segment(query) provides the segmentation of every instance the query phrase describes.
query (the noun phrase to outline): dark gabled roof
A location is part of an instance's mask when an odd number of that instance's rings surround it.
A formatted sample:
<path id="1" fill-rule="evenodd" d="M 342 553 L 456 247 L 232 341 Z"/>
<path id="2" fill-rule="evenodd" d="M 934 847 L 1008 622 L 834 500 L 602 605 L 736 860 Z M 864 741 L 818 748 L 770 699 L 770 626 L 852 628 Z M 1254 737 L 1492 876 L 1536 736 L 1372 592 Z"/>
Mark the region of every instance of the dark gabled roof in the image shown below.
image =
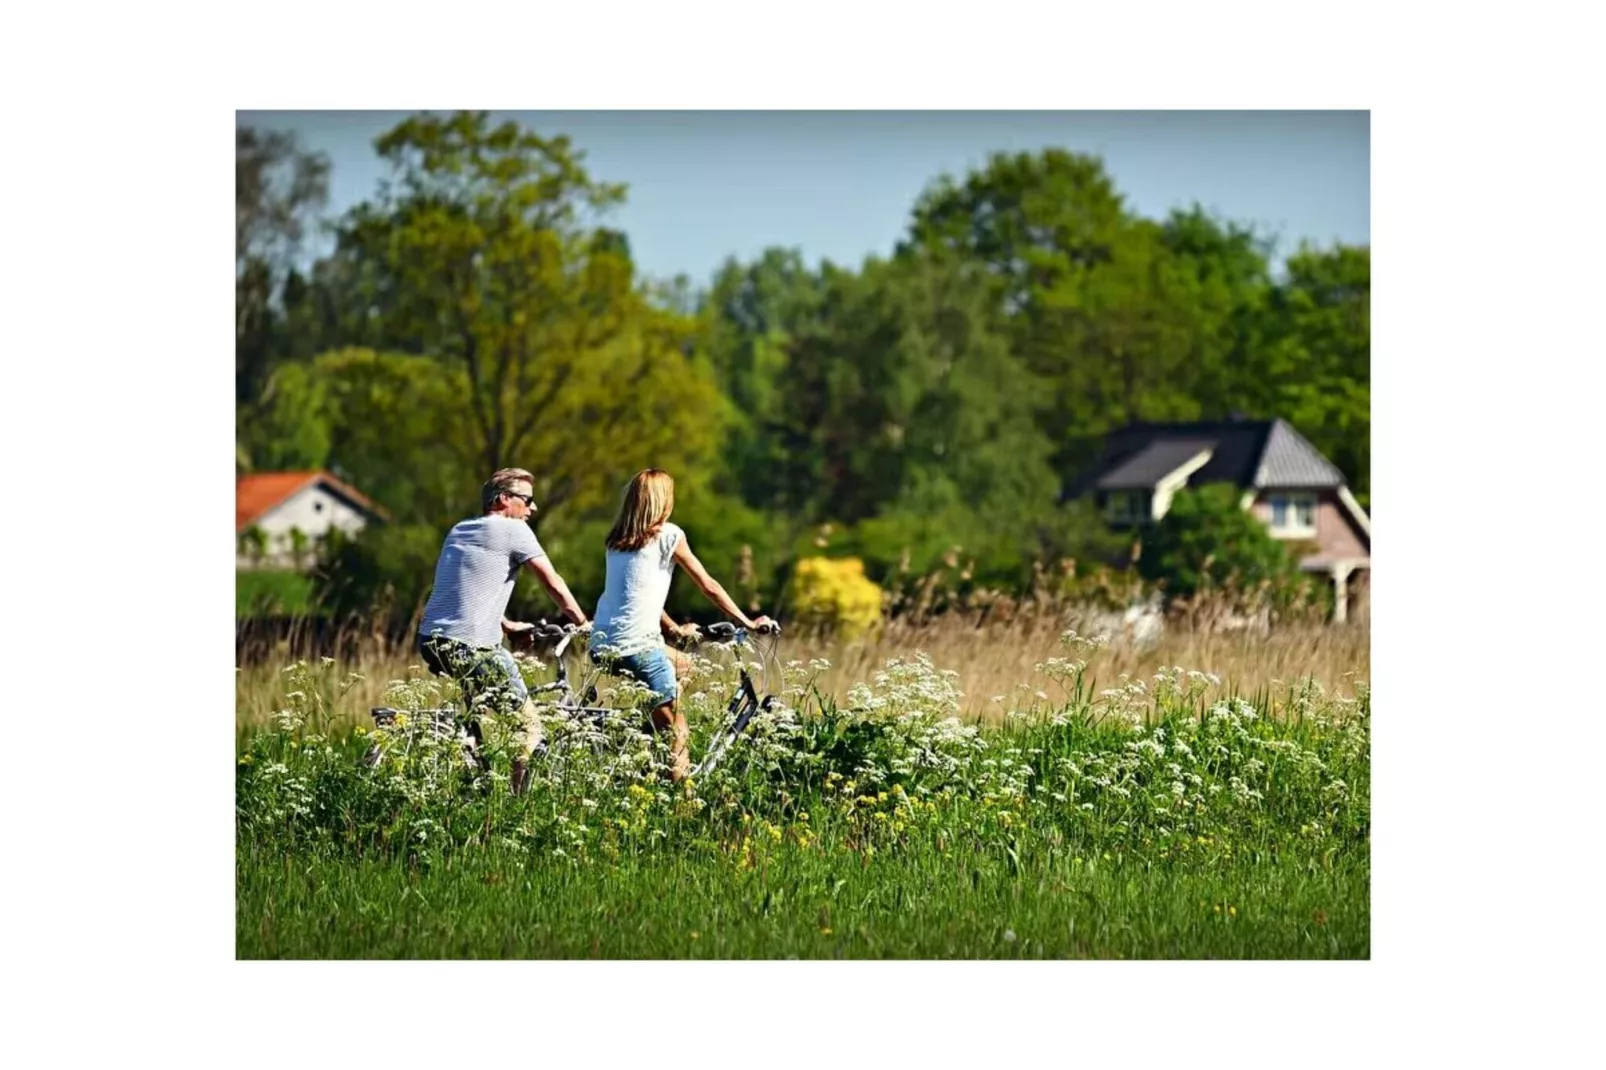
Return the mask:
<path id="1" fill-rule="evenodd" d="M 1117 464 L 1097 479 L 1096 485 L 1100 490 L 1152 488 L 1166 477 L 1205 451 L 1215 449 L 1214 439 L 1160 439 L 1153 441 Z"/>
<path id="2" fill-rule="evenodd" d="M 1191 447 L 1207 442 L 1212 450 L 1212 457 L 1187 480 L 1193 486 L 1225 481 L 1242 488 L 1336 488 L 1346 483 L 1341 472 L 1283 419 L 1268 420 L 1237 420 L 1162 424 L 1134 423 L 1108 435 L 1102 455 L 1067 491 L 1074 498 L 1093 490 L 1120 487 L 1151 487 L 1197 452 L 1197 448 L 1161 472 L 1164 461 Z M 1153 478 L 1141 484 L 1129 481 L 1140 475 Z"/>
<path id="3" fill-rule="evenodd" d="M 1326 458 L 1307 440 L 1285 421 L 1278 419 L 1272 423 L 1257 475 L 1256 485 L 1263 488 L 1284 487 L 1339 487 L 1346 483 L 1343 473 Z"/>

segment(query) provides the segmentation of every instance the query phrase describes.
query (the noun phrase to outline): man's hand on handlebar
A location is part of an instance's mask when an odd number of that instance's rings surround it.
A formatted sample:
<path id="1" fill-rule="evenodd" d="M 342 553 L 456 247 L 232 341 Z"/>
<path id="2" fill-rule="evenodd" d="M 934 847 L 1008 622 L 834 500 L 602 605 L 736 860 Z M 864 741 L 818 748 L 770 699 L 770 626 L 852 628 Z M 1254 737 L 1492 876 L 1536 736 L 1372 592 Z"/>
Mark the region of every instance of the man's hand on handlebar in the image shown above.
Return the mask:
<path id="1" fill-rule="evenodd" d="M 779 624 L 764 614 L 752 620 L 750 630 L 759 634 L 770 634 L 779 632 Z"/>
<path id="2" fill-rule="evenodd" d="M 537 625 L 526 624 L 516 630 L 504 627 L 516 645 L 523 645 L 533 648 L 553 645 L 572 634 L 588 635 L 592 629 L 592 622 L 588 621 L 584 624 L 578 626 L 566 621 L 558 622 L 543 621 Z"/>
<path id="3" fill-rule="evenodd" d="M 514 647 L 527 646 L 533 642 L 536 626 L 528 622 L 521 622 L 511 621 L 504 618 L 501 623 L 502 631 L 512 643 Z"/>

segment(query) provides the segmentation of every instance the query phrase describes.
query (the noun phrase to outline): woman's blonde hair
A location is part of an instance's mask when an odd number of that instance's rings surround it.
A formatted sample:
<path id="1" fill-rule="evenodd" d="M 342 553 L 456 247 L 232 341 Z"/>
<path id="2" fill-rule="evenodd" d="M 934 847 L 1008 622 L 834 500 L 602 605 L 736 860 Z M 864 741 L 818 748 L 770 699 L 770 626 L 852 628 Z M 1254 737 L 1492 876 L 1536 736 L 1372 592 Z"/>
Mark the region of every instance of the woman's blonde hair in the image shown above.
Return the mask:
<path id="1" fill-rule="evenodd" d="M 657 469 L 646 469 L 636 474 L 625 489 L 617 518 L 606 539 L 606 545 L 609 550 L 628 551 L 638 550 L 654 538 L 670 515 L 674 505 L 674 481 L 667 472 Z"/>

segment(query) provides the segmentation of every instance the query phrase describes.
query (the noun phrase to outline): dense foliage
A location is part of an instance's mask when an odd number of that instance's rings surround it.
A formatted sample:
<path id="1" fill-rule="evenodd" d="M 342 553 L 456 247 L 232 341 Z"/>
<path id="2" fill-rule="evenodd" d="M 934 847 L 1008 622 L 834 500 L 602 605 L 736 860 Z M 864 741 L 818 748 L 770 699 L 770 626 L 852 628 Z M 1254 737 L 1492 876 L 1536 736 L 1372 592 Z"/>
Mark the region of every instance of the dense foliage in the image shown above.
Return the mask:
<path id="1" fill-rule="evenodd" d="M 770 248 L 750 262 L 728 261 L 705 286 L 637 276 L 627 236 L 607 225 L 626 188 L 592 175 L 570 140 L 465 113 L 410 118 L 375 142 L 392 175 L 372 196 L 329 223 L 335 247 L 310 265 L 296 254 L 326 199 L 327 164 L 280 133 L 241 130 L 238 143 L 237 459 L 241 470 L 328 467 L 383 504 L 404 532 L 362 536 L 374 546 L 342 549 L 343 587 L 326 593 L 333 605 L 361 612 L 391 592 L 398 615 L 417 594 L 412 529 L 436 533 L 475 510 L 477 487 L 491 469 L 513 463 L 536 472 L 537 529 L 583 602 L 600 594 L 600 539 L 625 478 L 651 464 L 678 476 L 681 523 L 716 576 L 744 575 L 745 598 L 772 607 L 802 556 L 857 556 L 876 585 L 952 564 L 968 586 L 1023 590 L 1043 562 L 1076 560 L 1079 569 L 1129 557 L 1130 545 L 1063 493 L 1106 432 L 1133 420 L 1285 417 L 1340 467 L 1363 504 L 1369 495 L 1369 249 L 1301 247 L 1275 270 L 1271 238 L 1193 209 L 1154 221 L 1131 212 L 1098 158 L 1061 149 L 996 155 L 971 174 L 939 177 L 918 197 L 899 247 L 858 267 L 804 263 L 796 251 Z M 672 613 L 697 606 L 695 595 L 677 585 Z M 1177 591 L 1194 585 L 1182 572 L 1165 573 Z M 532 584 L 519 599 L 545 609 Z"/>

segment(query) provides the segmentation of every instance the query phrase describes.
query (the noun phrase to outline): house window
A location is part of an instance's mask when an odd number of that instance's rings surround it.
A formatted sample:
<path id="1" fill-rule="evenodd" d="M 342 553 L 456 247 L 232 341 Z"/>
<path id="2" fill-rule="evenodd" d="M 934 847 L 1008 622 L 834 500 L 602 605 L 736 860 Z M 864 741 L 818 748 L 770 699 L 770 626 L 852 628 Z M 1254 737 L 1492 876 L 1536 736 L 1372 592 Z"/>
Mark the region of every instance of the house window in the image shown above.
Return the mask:
<path id="1" fill-rule="evenodd" d="M 1148 496 L 1145 492 L 1132 490 L 1111 491 L 1106 502 L 1106 516 L 1111 522 L 1126 523 L 1140 522 L 1150 520 L 1150 510 Z"/>
<path id="2" fill-rule="evenodd" d="M 1272 495 L 1269 500 L 1271 515 L 1270 528 L 1273 534 L 1289 536 L 1309 536 L 1315 534 L 1316 497 L 1312 494 L 1297 493 Z"/>

